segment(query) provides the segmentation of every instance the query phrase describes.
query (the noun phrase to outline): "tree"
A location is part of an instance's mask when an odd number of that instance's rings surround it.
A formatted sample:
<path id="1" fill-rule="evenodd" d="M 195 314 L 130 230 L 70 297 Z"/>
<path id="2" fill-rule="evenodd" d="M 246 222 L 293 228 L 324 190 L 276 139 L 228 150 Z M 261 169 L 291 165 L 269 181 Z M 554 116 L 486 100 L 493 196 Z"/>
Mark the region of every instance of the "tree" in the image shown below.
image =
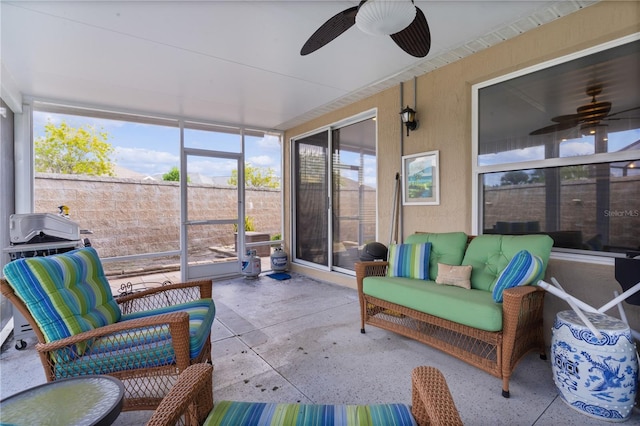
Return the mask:
<path id="1" fill-rule="evenodd" d="M 271 168 L 266 169 L 252 166 L 250 163 L 245 163 L 245 187 L 262 188 L 271 188 L 276 189 L 280 187 L 279 181 L 275 175 L 275 171 Z M 237 186 L 238 179 L 237 170 L 232 170 L 231 177 L 227 180 L 228 185 Z"/>
<path id="2" fill-rule="evenodd" d="M 45 135 L 35 139 L 35 172 L 70 174 L 81 174 L 97 176 L 113 176 L 113 164 L 110 157 L 115 151 L 111 144 L 107 142 L 108 132 L 98 131 L 91 125 L 87 125 L 76 128 L 69 126 L 63 121 L 57 126 L 50 122 L 45 125 Z"/>
<path id="3" fill-rule="evenodd" d="M 174 166 L 166 173 L 162 176 L 163 181 L 176 181 L 176 182 L 180 180 L 180 174 L 179 170 L 177 166 Z"/>
<path id="4" fill-rule="evenodd" d="M 583 165 L 575 165 L 571 166 L 566 166 L 561 168 L 561 176 L 563 180 L 574 180 L 585 179 L 589 177 L 589 166 Z"/>
<path id="5" fill-rule="evenodd" d="M 501 178 L 501 185 L 513 185 L 524 184 L 529 182 L 529 176 L 526 172 L 522 171 L 511 171 L 504 174 Z"/>
<path id="6" fill-rule="evenodd" d="M 529 178 L 529 182 L 532 183 L 544 183 L 546 179 L 545 173 L 545 169 L 535 169 L 531 174 Z"/>
<path id="7" fill-rule="evenodd" d="M 177 166 L 174 166 L 166 173 L 162 176 L 163 181 L 170 181 L 179 182 L 180 180 L 180 174 L 179 170 Z M 190 183 L 191 181 L 189 176 L 187 176 L 187 182 Z"/>

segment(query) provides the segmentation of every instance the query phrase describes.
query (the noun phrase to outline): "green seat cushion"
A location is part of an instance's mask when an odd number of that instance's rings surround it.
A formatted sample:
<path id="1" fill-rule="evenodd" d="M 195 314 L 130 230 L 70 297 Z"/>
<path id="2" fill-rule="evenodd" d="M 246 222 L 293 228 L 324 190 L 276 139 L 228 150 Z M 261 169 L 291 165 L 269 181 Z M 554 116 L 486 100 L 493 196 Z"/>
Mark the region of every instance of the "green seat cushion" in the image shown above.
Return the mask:
<path id="1" fill-rule="evenodd" d="M 470 243 L 462 261 L 462 265 L 472 265 L 471 282 L 471 288 L 492 292 L 498 278 L 514 256 L 522 250 L 526 250 L 542 259 L 543 265 L 540 278 L 544 277 L 553 243 L 552 238 L 546 235 L 520 235 L 516 236 L 502 235 L 481 235 L 474 238 Z"/>
<path id="2" fill-rule="evenodd" d="M 9 284 L 19 298 L 23 301 L 40 328 L 47 343 L 117 322 L 121 317 L 121 311 L 113 296 L 98 255 L 94 248 L 87 247 L 60 254 L 49 256 L 18 259 L 5 265 L 3 272 Z M 79 354 L 83 351 L 84 347 L 78 347 Z"/>
<path id="3" fill-rule="evenodd" d="M 488 331 L 502 331 L 502 305 L 494 302 L 492 292 L 474 289 L 466 289 L 454 286 L 439 285 L 432 281 L 417 280 L 408 278 L 384 277 L 366 277 L 363 281 L 363 292 L 368 295 L 461 324 Z"/>
<path id="4" fill-rule="evenodd" d="M 415 422 L 408 406 L 404 404 L 348 405 L 332 405 L 300 404 L 220 401 L 215 404 L 214 408 L 205 421 L 205 426 L 342 426 L 416 426 Z"/>
<path id="5" fill-rule="evenodd" d="M 464 256 L 468 238 L 464 232 L 446 232 L 444 233 L 416 233 L 407 237 L 404 242 L 406 244 L 431 243 L 429 259 L 429 280 L 435 280 L 438 274 L 438 263 L 440 263 L 457 266 L 461 265 Z"/>

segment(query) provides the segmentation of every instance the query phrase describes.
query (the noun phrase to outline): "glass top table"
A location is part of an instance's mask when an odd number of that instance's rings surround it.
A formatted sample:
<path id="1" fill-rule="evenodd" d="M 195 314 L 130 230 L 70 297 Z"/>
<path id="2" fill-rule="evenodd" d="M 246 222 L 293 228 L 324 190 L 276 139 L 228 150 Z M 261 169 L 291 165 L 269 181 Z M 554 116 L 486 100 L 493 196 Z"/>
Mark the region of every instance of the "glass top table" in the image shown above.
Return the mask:
<path id="1" fill-rule="evenodd" d="M 124 388 L 122 383 L 116 378 L 109 376 L 82 376 L 49 382 L 20 392 L 0 401 L 0 423 L 16 425 L 111 425 L 119 415 L 122 408 L 124 396 Z"/>

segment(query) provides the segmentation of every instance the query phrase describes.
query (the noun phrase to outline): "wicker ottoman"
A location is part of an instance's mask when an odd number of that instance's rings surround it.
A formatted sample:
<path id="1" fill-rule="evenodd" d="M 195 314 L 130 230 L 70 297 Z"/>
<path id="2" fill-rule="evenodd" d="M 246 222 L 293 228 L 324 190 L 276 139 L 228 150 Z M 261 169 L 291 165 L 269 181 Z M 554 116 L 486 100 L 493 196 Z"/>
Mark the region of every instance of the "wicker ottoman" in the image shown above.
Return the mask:
<path id="1" fill-rule="evenodd" d="M 224 401 L 217 401 L 214 408 L 212 390 L 212 378 L 213 366 L 206 364 L 199 364 L 191 366 L 181 373 L 179 380 L 154 413 L 146 426 L 170 426 L 181 420 L 181 424 L 251 426 L 265 425 L 274 426 L 321 426 L 378 425 L 382 426 L 397 425 L 438 425 L 461 426 L 462 422 L 444 377 L 438 369 L 427 366 L 415 367 L 411 375 L 412 387 L 412 398 L 411 407 L 405 404 L 345 405 L 286 404 Z"/>

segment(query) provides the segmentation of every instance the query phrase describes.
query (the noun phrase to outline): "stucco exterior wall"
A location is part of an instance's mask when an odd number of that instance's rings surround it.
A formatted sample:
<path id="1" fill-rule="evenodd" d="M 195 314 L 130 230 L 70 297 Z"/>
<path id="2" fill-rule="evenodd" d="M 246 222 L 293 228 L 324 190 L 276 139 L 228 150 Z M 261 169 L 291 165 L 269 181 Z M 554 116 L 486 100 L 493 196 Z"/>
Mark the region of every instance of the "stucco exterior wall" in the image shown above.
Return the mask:
<path id="1" fill-rule="evenodd" d="M 472 135 L 471 86 L 475 84 L 537 64 L 610 41 L 640 31 L 640 1 L 602 1 L 582 10 L 431 72 L 417 77 L 417 102 L 415 107 L 420 126 L 407 137 L 403 137 L 398 113 L 405 106 L 400 103 L 400 87 L 392 88 L 291 129 L 285 133 L 285 140 L 328 125 L 373 108 L 377 108 L 378 144 L 377 154 L 378 162 L 378 235 L 383 238 L 390 227 L 391 213 L 389 203 L 393 198 L 394 175 L 400 170 L 401 156 L 432 150 L 440 150 L 441 182 L 440 206 L 405 206 L 402 210 L 402 234 L 406 236 L 416 231 L 447 231 L 460 230 L 472 234 Z M 611 299 L 613 290 L 620 288 L 614 278 L 612 262 L 608 264 L 594 263 L 586 259 L 582 262 L 561 260 L 551 260 L 547 276 L 557 276 L 568 292 L 584 298 L 599 306 Z M 556 312 L 569 306 L 549 295 L 546 303 L 545 330 L 549 331 Z M 306 273 L 355 287 L 355 278 L 300 268 Z M 640 330 L 640 308 L 628 307 L 627 313 L 633 326 Z M 404 84 L 404 99 L 413 102 L 413 80 Z M 291 211 L 291 199 L 286 197 L 286 211 Z M 290 182 L 290 176 L 285 176 L 285 182 Z M 285 194 L 291 194 L 287 187 Z"/>

